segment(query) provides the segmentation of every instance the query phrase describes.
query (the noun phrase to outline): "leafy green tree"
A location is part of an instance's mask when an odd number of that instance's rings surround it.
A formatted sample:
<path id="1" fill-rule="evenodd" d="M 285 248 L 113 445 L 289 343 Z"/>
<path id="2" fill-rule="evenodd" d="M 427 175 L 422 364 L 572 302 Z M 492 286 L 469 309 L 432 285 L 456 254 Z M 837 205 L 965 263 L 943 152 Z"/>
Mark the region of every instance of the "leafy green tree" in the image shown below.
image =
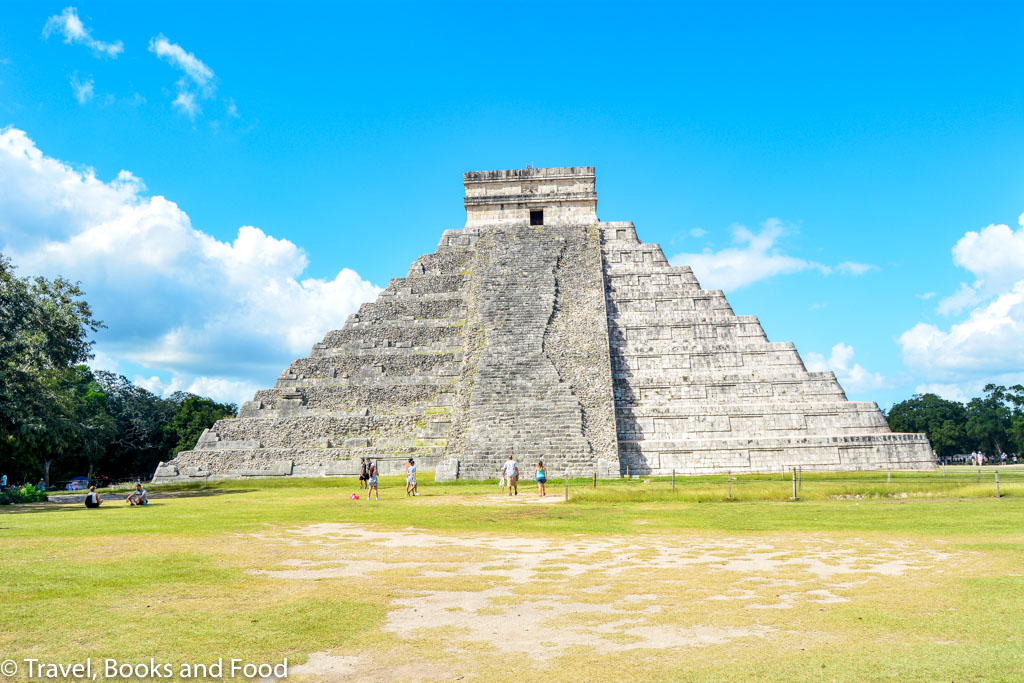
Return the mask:
<path id="1" fill-rule="evenodd" d="M 10 474 L 20 478 L 35 477 L 75 444 L 89 450 L 94 436 L 102 433 L 98 409 L 103 402 L 82 388 L 89 383 L 75 366 L 91 357 L 92 342 L 87 337 L 103 325 L 95 318 L 78 285 L 62 278 L 18 278 L 9 259 L 0 254 L 0 467 Z"/>
<path id="2" fill-rule="evenodd" d="M 1015 453 L 1024 453 L 1024 414 L 1015 416 L 1011 423 L 1009 431 L 1010 436 L 1013 441 L 1014 445 L 1013 449 Z"/>
<path id="3" fill-rule="evenodd" d="M 237 406 L 233 404 L 220 404 L 211 399 L 192 395 L 188 395 L 179 402 L 177 411 L 171 420 L 167 427 L 175 443 L 171 454 L 176 455 L 179 451 L 192 449 L 204 430 L 211 427 L 219 419 L 231 418 L 237 416 Z"/>
<path id="4" fill-rule="evenodd" d="M 1015 412 L 1024 401 L 1024 387 L 1017 385 L 1008 389 L 1000 385 L 989 384 L 984 387 L 985 396 L 972 399 L 967 405 L 967 419 L 966 430 L 968 434 L 978 445 L 981 450 L 990 455 L 998 455 L 1008 449 L 1012 450 L 1011 426 L 1016 416 Z"/>
<path id="5" fill-rule="evenodd" d="M 107 411 L 107 397 L 87 366 L 77 365 L 68 373 L 66 389 L 70 403 L 70 412 L 55 417 L 61 422 L 55 431 L 61 430 L 61 449 L 49 448 L 50 461 L 44 460 L 45 475 L 48 482 L 50 462 L 58 459 L 66 463 L 76 463 L 87 468 L 87 474 L 91 479 L 97 472 L 97 468 L 109 445 L 117 436 L 116 423 Z"/>
<path id="6" fill-rule="evenodd" d="M 116 436 L 111 442 L 103 459 L 103 470 L 112 476 L 119 477 L 152 474 L 160 460 L 166 460 L 175 442 L 167 426 L 178 409 L 178 401 L 161 398 L 141 387 L 136 386 L 123 376 L 108 372 L 100 371 L 95 374 L 107 398 L 107 410 L 116 423 Z"/>
<path id="7" fill-rule="evenodd" d="M 936 453 L 941 457 L 968 452 L 971 448 L 972 443 L 966 432 L 967 411 L 962 403 L 944 399 L 932 393 L 914 395 L 911 399 L 895 404 L 886 416 L 890 427 L 895 432 L 922 432 L 927 435 Z"/>

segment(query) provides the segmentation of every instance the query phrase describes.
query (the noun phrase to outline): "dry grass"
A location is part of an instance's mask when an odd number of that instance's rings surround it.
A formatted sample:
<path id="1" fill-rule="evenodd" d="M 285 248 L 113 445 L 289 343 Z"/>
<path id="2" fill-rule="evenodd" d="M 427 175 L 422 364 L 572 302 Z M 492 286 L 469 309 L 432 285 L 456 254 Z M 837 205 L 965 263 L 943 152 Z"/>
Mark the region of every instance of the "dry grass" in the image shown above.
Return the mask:
<path id="1" fill-rule="evenodd" d="M 10 658 L 38 657 L 70 662 L 86 657 L 191 662 L 219 656 L 306 664 L 293 671 L 295 680 L 551 680 L 882 680 L 1012 680 L 1021 677 L 1024 642 L 1018 620 L 1024 604 L 1023 500 L 844 501 L 695 505 L 679 502 L 546 505 L 491 500 L 491 487 L 425 487 L 423 499 L 405 499 L 386 489 L 381 507 L 348 500 L 345 487 L 251 487 L 245 491 L 157 500 L 149 510 L 40 507 L 0 515 L 6 541 L 0 571 L 0 649 Z"/>

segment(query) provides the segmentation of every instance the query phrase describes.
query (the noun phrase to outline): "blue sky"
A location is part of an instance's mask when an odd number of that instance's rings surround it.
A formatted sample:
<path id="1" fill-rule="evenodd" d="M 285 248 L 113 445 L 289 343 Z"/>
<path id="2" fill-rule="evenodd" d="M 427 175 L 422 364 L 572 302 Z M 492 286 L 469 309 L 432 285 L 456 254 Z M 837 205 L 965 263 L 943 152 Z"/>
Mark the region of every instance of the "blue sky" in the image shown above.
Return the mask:
<path id="1" fill-rule="evenodd" d="M 850 397 L 888 404 L 927 388 L 957 399 L 975 394 L 986 381 L 1024 382 L 1024 165 L 1024 58 L 1018 44 L 1024 8 L 1018 4 L 833 3 L 575 4 L 341 4 L 55 3 L 5 3 L 0 14 L 0 244 L 26 274 L 64 275 L 80 280 L 108 328 L 97 336 L 97 366 L 115 369 L 157 391 L 188 389 L 239 402 L 275 380 L 279 372 L 421 254 L 433 250 L 443 230 L 463 226 L 463 171 L 534 166 L 596 165 L 601 219 L 635 221 L 642 240 L 660 243 L 675 264 L 690 263 L 705 286 L 724 288 L 737 313 L 758 315 L 772 340 L 794 341 L 810 367 L 836 370 Z"/>

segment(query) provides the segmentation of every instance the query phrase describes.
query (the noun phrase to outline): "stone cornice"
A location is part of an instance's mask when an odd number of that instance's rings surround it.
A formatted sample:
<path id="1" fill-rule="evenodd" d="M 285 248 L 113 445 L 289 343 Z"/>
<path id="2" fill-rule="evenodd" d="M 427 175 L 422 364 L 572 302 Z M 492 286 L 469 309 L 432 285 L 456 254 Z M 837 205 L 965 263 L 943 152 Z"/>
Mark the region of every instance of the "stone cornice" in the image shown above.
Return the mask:
<path id="1" fill-rule="evenodd" d="M 597 192 L 589 192 L 573 192 L 542 194 L 489 195 L 468 197 L 464 198 L 464 207 L 509 204 L 549 204 L 555 202 L 562 202 L 597 201 Z"/>
<path id="2" fill-rule="evenodd" d="M 565 179 L 588 178 L 596 179 L 595 166 L 581 167 L 537 168 L 481 171 L 469 172 L 464 173 L 464 183 L 472 183 L 505 182 L 517 180 Z"/>

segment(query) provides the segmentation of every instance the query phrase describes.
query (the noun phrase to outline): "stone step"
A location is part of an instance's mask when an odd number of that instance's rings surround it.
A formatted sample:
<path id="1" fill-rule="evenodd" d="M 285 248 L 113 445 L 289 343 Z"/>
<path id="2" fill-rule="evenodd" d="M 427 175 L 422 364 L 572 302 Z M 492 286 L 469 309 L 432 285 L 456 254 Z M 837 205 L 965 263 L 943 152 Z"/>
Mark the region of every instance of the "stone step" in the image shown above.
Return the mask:
<path id="1" fill-rule="evenodd" d="M 290 381 L 312 379 L 346 379 L 365 376 L 376 377 L 383 375 L 390 377 L 400 377 L 412 375 L 423 376 L 449 376 L 456 375 L 463 360 L 463 353 L 416 353 L 409 349 L 402 352 L 351 355 L 345 354 L 298 359 L 282 374 L 281 378 Z"/>
<path id="2" fill-rule="evenodd" d="M 422 275 L 413 277 L 395 278 L 391 279 L 384 293 L 408 296 L 442 293 L 462 293 L 468 280 L 468 275 L 461 273 L 445 275 Z"/>
<path id="3" fill-rule="evenodd" d="M 746 402 L 742 403 L 712 402 L 691 402 L 661 405 L 621 406 L 616 408 L 616 412 L 619 417 L 632 417 L 636 418 L 659 417 L 671 418 L 680 417 L 722 415 L 740 417 L 770 415 L 768 414 L 832 415 L 850 413 L 879 413 L 877 403 L 869 402 L 831 400 L 827 401 L 803 402 L 798 401 L 784 402 Z"/>

